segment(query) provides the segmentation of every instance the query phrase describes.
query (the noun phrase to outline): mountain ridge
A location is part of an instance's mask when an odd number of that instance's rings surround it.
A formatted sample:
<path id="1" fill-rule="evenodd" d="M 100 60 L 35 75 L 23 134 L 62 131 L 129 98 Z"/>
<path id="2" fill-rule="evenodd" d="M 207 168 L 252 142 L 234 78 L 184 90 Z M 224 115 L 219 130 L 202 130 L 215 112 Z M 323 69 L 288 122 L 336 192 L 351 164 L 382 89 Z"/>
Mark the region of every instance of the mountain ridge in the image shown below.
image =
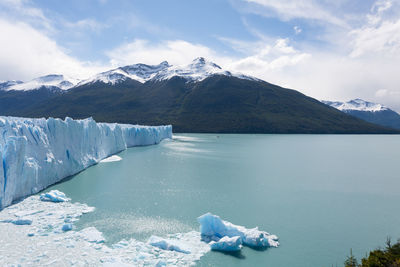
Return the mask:
<path id="1" fill-rule="evenodd" d="M 223 69 L 218 65 L 202 57 L 197 57 L 190 63 L 186 65 L 170 65 L 166 60 L 157 65 L 151 65 L 140 63 L 124 66 L 102 72 L 83 80 L 67 77 L 61 74 L 50 74 L 38 77 L 27 82 L 17 81 L 4 81 L 0 82 L 0 90 L 4 90 L 8 91 L 15 90 L 23 90 L 25 91 L 38 89 L 43 86 L 50 87 L 58 87 L 63 90 L 67 90 L 87 84 L 98 82 L 115 85 L 117 83 L 122 82 L 128 79 L 135 80 L 144 83 L 153 80 L 158 81 L 171 79 L 176 76 L 185 78 L 189 82 L 197 82 L 213 75 L 222 75 L 239 77 L 244 79 L 259 80 L 258 78 L 253 77 L 238 73 L 234 73 Z"/>
<path id="2" fill-rule="evenodd" d="M 96 121 L 151 125 L 174 125 L 174 132 L 223 133 L 283 133 L 326 134 L 363 134 L 400 133 L 400 131 L 369 123 L 344 113 L 317 100 L 292 89 L 284 88 L 253 77 L 232 73 L 223 69 L 219 66 L 202 58 L 197 58 L 191 64 L 183 66 L 170 66 L 167 61 L 157 65 L 134 64 L 99 74 L 106 80 L 98 79 L 81 82 L 65 90 L 50 86 L 51 82 L 62 82 L 63 76 L 47 76 L 50 82 L 34 90 L 0 90 L 0 115 L 27 117 L 70 117 L 77 119 L 93 117 Z M 132 74 L 142 79 L 132 79 Z"/>
<path id="3" fill-rule="evenodd" d="M 400 114 L 393 110 L 381 104 L 370 102 L 357 98 L 347 102 L 333 101 L 320 101 L 323 103 L 331 106 L 343 112 L 366 121 L 372 123 L 391 128 L 400 129 Z"/>
<path id="4" fill-rule="evenodd" d="M 248 80 L 222 75 L 213 75 L 199 82 L 192 83 L 181 77 L 174 77 L 168 80 L 154 81 L 149 81 L 144 84 L 133 80 L 129 80 L 114 85 L 101 83 L 87 84 L 72 89 L 10 115 L 37 117 L 62 117 L 69 116 L 76 119 L 85 118 L 91 116 L 97 121 L 152 125 L 159 125 L 172 124 L 175 132 L 222 133 L 305 133 L 324 134 L 335 133 L 339 134 L 358 133 L 399 133 L 399 131 L 371 124 L 341 112 L 299 92 L 291 89 L 287 89 L 265 82 Z"/>

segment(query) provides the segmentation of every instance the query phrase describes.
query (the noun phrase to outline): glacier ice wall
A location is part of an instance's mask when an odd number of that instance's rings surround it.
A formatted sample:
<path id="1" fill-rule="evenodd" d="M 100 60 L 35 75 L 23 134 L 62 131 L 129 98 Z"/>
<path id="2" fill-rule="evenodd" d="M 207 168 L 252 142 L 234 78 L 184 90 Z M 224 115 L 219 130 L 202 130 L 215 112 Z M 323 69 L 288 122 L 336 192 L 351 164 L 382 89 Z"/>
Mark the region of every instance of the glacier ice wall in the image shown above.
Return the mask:
<path id="1" fill-rule="evenodd" d="M 172 138 L 172 126 L 143 126 L 122 124 L 96 123 L 92 118 L 81 120 L 74 120 L 68 117 L 64 120 L 51 118 L 31 119 L 0 116 L 0 157 L 2 161 L 0 165 L 0 210 L 9 205 L 15 200 L 35 193 L 67 177 L 77 173 L 111 155 L 126 149 L 127 147 L 156 144 L 166 138 Z"/>

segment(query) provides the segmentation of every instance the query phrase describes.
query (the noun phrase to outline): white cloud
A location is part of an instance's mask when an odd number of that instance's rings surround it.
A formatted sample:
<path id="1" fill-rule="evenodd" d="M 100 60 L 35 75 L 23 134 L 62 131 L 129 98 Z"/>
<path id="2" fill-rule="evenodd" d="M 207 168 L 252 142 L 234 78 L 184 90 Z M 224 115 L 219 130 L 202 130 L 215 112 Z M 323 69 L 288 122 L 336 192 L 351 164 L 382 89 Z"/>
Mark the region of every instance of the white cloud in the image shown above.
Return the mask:
<path id="1" fill-rule="evenodd" d="M 294 66 L 311 56 L 309 54 L 298 51 L 289 45 L 289 39 L 277 39 L 273 45 L 266 44 L 255 53 L 245 57 L 231 61 L 230 64 L 227 64 L 230 69 L 250 75 L 265 79 L 270 78 L 272 72 L 282 71 L 289 67 Z"/>
<path id="2" fill-rule="evenodd" d="M 361 27 L 348 32 L 351 39 L 352 51 L 350 55 L 352 57 L 357 57 L 370 54 L 380 54 L 381 56 L 398 57 L 400 58 L 400 18 L 398 14 L 393 17 L 386 16 L 386 13 L 390 12 L 393 7 L 393 2 L 390 0 L 378 0 L 373 5 L 370 13 L 366 15 L 366 23 Z"/>
<path id="3" fill-rule="evenodd" d="M 379 89 L 381 90 L 377 90 L 375 93 L 375 96 L 378 97 L 383 97 L 387 96 L 388 92 L 388 90 L 386 89 Z"/>
<path id="4" fill-rule="evenodd" d="M 93 74 L 102 68 L 97 67 L 89 63 L 84 63 L 70 56 L 54 41 L 41 32 L 24 23 L 14 23 L 1 19 L 0 20 L 0 52 L 0 78 L 5 80 L 10 79 L 31 79 L 37 76 L 52 73 L 60 73 L 73 76 L 80 78 L 85 78 L 89 75 Z"/>
<path id="5" fill-rule="evenodd" d="M 293 28 L 296 35 L 301 33 L 302 31 L 302 29 L 298 26 L 294 26 L 294 28 Z"/>
<path id="6" fill-rule="evenodd" d="M 398 55 L 400 52 L 400 19 L 394 22 L 386 21 L 382 22 L 379 26 L 375 27 L 371 25 L 363 28 L 351 31 L 350 34 L 354 38 L 353 41 L 354 48 L 350 55 L 352 57 L 357 57 L 366 54 L 370 53 L 385 52 Z"/>
<path id="7" fill-rule="evenodd" d="M 87 18 L 85 19 L 79 20 L 75 22 L 65 21 L 63 23 L 64 26 L 68 28 L 72 29 L 75 31 L 80 30 L 84 30 L 84 31 L 88 30 L 99 33 L 103 29 L 108 27 L 107 25 L 96 20 L 92 18 Z"/>
<path id="8" fill-rule="evenodd" d="M 266 8 L 265 10 L 259 10 L 258 13 L 267 16 L 277 16 L 284 20 L 297 19 L 295 18 L 305 19 L 309 19 L 316 20 L 342 26 L 346 26 L 346 22 L 340 18 L 332 14 L 325 8 L 313 0 L 295 0 L 297 1 L 289 0 L 246 0 L 244 1 L 257 4 Z M 326 1 L 323 5 L 327 5 Z"/>
<path id="9" fill-rule="evenodd" d="M 20 18 L 23 18 L 24 20 L 37 25 L 49 31 L 53 31 L 54 30 L 50 22 L 44 14 L 42 10 L 38 8 L 32 6 L 29 0 L 0 0 L 0 4 L 3 8 L 2 12 L 0 12 L 0 16 L 7 17 L 16 21 Z"/>
<path id="10" fill-rule="evenodd" d="M 186 41 L 180 40 L 165 41 L 155 44 L 148 41 L 139 39 L 122 45 L 106 53 L 110 60 L 111 65 L 116 66 L 126 65 L 135 63 L 158 64 L 162 61 L 165 60 L 172 64 L 186 64 L 195 58 L 202 56 L 213 60 L 217 59 L 221 59 L 213 50 L 205 46 L 198 44 L 194 44 Z"/>

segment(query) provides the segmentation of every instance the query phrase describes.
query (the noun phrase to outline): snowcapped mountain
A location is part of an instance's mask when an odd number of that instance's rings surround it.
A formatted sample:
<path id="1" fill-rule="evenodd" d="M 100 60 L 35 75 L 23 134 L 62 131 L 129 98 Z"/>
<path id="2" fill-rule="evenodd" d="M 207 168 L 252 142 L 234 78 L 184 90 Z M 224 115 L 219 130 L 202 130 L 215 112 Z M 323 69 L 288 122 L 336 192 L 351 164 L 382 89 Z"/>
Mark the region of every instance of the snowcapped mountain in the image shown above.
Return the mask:
<path id="1" fill-rule="evenodd" d="M 400 129 L 400 114 L 381 104 L 365 101 L 361 99 L 354 99 L 347 102 L 333 101 L 320 101 L 327 105 L 331 106 L 348 114 L 359 118 L 372 123 L 384 126 L 393 128 Z"/>
<path id="2" fill-rule="evenodd" d="M 159 72 L 171 66 L 168 64 L 169 63 L 165 61 L 157 65 L 151 65 L 141 64 L 141 63 L 117 68 L 112 70 L 100 73 L 91 78 L 90 78 L 79 83 L 78 86 L 98 82 L 102 82 L 108 84 L 114 84 L 122 82 L 128 79 L 136 80 L 143 83 L 149 80 L 155 76 Z"/>
<path id="3" fill-rule="evenodd" d="M 40 77 L 27 82 L 15 81 L 8 81 L 0 82 L 0 90 L 10 91 L 13 90 L 25 91 L 38 89 L 44 86 L 50 89 L 58 88 L 62 90 L 68 90 L 80 86 L 99 82 L 114 85 L 129 80 L 135 80 L 144 83 L 148 81 L 157 81 L 168 80 L 176 76 L 184 78 L 189 82 L 199 82 L 213 75 L 222 75 L 256 81 L 256 78 L 224 70 L 216 64 L 201 57 L 192 60 L 191 64 L 172 66 L 166 60 L 157 65 L 135 64 L 122 67 L 103 72 L 84 80 L 80 80 L 67 77 L 60 75 L 52 74 Z"/>
<path id="4" fill-rule="evenodd" d="M 77 84 L 79 80 L 65 77 L 64 75 L 52 74 L 40 77 L 27 82 L 11 81 L 12 85 L 2 88 L 2 90 L 11 91 L 11 90 L 22 91 L 26 91 L 38 89 L 42 87 L 54 88 L 58 88 L 62 90 L 67 90 L 73 87 Z"/>
<path id="5" fill-rule="evenodd" d="M 224 69 L 212 62 L 200 57 L 193 60 L 190 64 L 174 66 L 165 61 L 157 65 L 135 64 L 117 68 L 97 74 L 91 78 L 81 81 L 60 75 L 48 75 L 23 83 L 17 82 L 0 90 L 0 115 L 31 117 L 53 117 L 64 118 L 68 116 L 75 118 L 93 117 L 98 120 L 106 122 L 135 123 L 150 125 L 172 124 L 177 132 L 214 132 L 237 133 L 399 133 L 397 131 L 356 119 L 296 91 L 283 88 L 252 77 L 234 73 Z M 369 110 L 367 115 L 375 117 L 383 111 L 386 118 L 390 115 L 391 119 L 399 115 L 385 107 L 356 100 L 346 103 L 332 102 L 331 104 L 346 111 L 352 108 L 351 112 L 367 112 L 362 110 Z"/>
<path id="6" fill-rule="evenodd" d="M 170 79 L 175 76 L 181 77 L 187 80 L 192 82 L 196 82 L 201 81 L 211 76 L 216 75 L 234 76 L 239 78 L 253 80 L 257 80 L 256 78 L 240 74 L 234 74 L 230 71 L 224 70 L 218 65 L 201 57 L 200 57 L 193 60 L 189 65 L 177 66 L 171 66 L 162 70 L 155 75 L 153 79 L 158 81 L 162 80 L 166 80 Z"/>
<path id="7" fill-rule="evenodd" d="M 9 81 L 0 81 L 0 90 L 4 90 L 8 88 L 9 87 L 22 83 L 24 82 L 21 81 L 11 80 Z"/>
<path id="8" fill-rule="evenodd" d="M 117 68 L 112 70 L 100 73 L 91 78 L 90 78 L 79 83 L 78 86 L 99 82 L 113 85 L 130 79 L 144 83 L 148 81 L 157 81 L 168 80 L 176 76 L 184 78 L 189 82 L 199 82 L 213 75 L 219 75 L 232 76 L 244 79 L 257 80 L 256 78 L 240 74 L 232 74 L 230 71 L 224 70 L 216 64 L 201 57 L 200 57 L 193 60 L 190 64 L 173 66 L 166 61 L 164 61 L 158 65 L 135 64 Z"/>
<path id="9" fill-rule="evenodd" d="M 366 101 L 363 100 L 358 98 L 359 99 L 354 99 L 347 102 L 331 101 L 320 101 L 322 102 L 333 107 L 342 111 L 350 110 L 363 111 L 376 112 L 381 111 L 388 110 L 388 108 L 381 104 L 374 103 Z"/>

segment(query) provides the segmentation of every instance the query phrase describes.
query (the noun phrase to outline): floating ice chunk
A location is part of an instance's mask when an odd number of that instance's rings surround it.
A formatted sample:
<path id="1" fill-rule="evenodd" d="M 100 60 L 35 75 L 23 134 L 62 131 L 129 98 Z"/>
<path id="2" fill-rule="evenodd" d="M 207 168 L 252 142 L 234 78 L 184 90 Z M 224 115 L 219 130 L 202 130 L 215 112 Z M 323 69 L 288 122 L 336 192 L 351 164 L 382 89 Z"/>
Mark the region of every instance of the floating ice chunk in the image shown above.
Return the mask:
<path id="1" fill-rule="evenodd" d="M 91 243 L 104 243 L 105 240 L 101 232 L 99 231 L 94 227 L 88 227 L 84 229 L 80 231 L 79 230 L 79 235 L 85 240 Z"/>
<path id="2" fill-rule="evenodd" d="M 44 193 L 40 195 L 40 199 L 41 201 L 58 202 L 65 202 L 70 200 L 69 197 L 68 199 L 64 193 L 57 190 L 51 190 L 50 192 Z"/>
<path id="3" fill-rule="evenodd" d="M 72 230 L 72 228 L 73 228 L 71 223 L 67 223 L 62 226 L 62 231 L 64 231 L 64 232 Z"/>
<path id="4" fill-rule="evenodd" d="M 190 254 L 190 251 L 185 249 L 181 248 L 181 244 L 179 244 L 177 243 L 179 242 L 168 239 L 165 239 L 154 235 L 149 238 L 148 243 L 149 244 L 151 245 L 159 248 L 165 250 L 175 251 L 187 254 Z"/>
<path id="5" fill-rule="evenodd" d="M 212 250 L 221 251 L 227 251 L 229 252 L 240 251 L 242 247 L 242 241 L 240 237 L 239 236 L 231 237 L 226 236 L 217 241 L 212 241 L 209 243 Z"/>
<path id="6" fill-rule="evenodd" d="M 10 222 L 16 225 L 30 225 L 32 224 L 32 220 L 30 219 L 26 219 L 18 218 L 20 219 L 13 220 Z"/>
<path id="7" fill-rule="evenodd" d="M 271 235 L 267 232 L 258 230 L 258 228 L 248 229 L 242 226 L 235 225 L 229 222 L 223 220 L 218 216 L 214 215 L 210 213 L 206 213 L 198 218 L 198 222 L 200 223 L 200 230 L 201 234 L 205 239 L 209 240 L 218 241 L 222 238 L 226 236 L 231 237 L 239 236 L 243 244 L 247 246 L 261 248 L 273 247 L 277 247 L 279 244 L 277 236 Z"/>
<path id="8" fill-rule="evenodd" d="M 161 260 L 157 262 L 156 267 L 160 267 L 167 266 L 167 263 L 164 261 Z"/>
<path id="9" fill-rule="evenodd" d="M 105 163 L 112 162 L 121 161 L 122 159 L 121 157 L 117 155 L 113 155 L 113 156 L 108 157 L 100 161 L 100 163 Z"/>
<path id="10" fill-rule="evenodd" d="M 256 228 L 250 229 L 246 229 L 244 237 L 242 239 L 243 243 L 251 247 L 259 247 L 263 248 L 268 247 L 277 247 L 279 246 L 278 237 L 275 235 L 271 235 L 268 233 L 263 231 L 259 231 L 257 227 Z"/>

